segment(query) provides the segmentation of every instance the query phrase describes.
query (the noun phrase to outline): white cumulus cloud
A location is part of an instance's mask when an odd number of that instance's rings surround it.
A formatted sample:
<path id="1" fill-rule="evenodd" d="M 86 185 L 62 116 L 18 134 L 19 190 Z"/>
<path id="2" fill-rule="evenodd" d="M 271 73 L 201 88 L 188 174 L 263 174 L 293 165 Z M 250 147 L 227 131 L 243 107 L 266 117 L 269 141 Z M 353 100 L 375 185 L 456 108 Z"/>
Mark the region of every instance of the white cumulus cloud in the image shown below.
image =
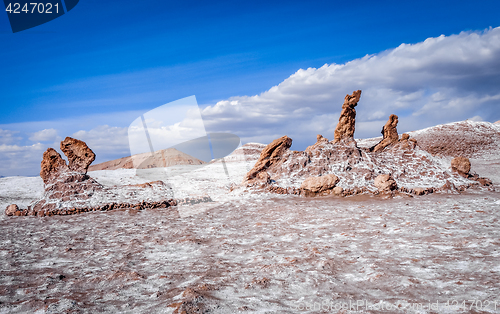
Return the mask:
<path id="1" fill-rule="evenodd" d="M 33 176 L 38 174 L 40 170 L 40 162 L 41 162 L 43 153 L 47 147 L 41 143 L 37 143 L 29 146 L 12 145 L 2 144 L 0 146 L 0 176 L 11 176 L 18 175 Z"/>
<path id="2" fill-rule="evenodd" d="M 22 139 L 22 138 L 17 135 L 21 132 L 17 131 L 16 131 L 0 129 L 0 144 L 11 144 L 16 142 Z"/>
<path id="3" fill-rule="evenodd" d="M 297 148 L 302 149 L 313 142 L 317 133 L 332 138 L 344 96 L 360 88 L 363 92 L 357 110 L 357 128 L 356 137 L 376 137 L 390 114 L 394 113 L 400 116 L 399 131 L 409 131 L 437 124 L 460 120 L 479 115 L 488 122 L 500 119 L 500 27 L 479 32 L 463 32 L 457 35 L 429 38 L 422 42 L 414 44 L 403 44 L 396 48 L 341 64 L 326 64 L 319 68 L 301 69 L 278 85 L 259 95 L 234 97 L 204 108 L 202 112 L 208 131 L 230 131 L 241 136 L 244 142 L 251 141 L 268 142 L 274 138 L 287 134 L 293 138 Z"/>
<path id="4" fill-rule="evenodd" d="M 112 127 L 108 125 L 102 125 L 87 131 L 83 130 L 75 132 L 71 137 L 84 141 L 96 154 L 96 160 L 94 164 L 130 155 L 127 132 L 127 128 L 123 127 Z"/>
<path id="5" fill-rule="evenodd" d="M 48 129 L 46 129 L 33 133 L 28 139 L 34 142 L 50 142 L 60 140 L 61 138 L 58 134 L 57 130 L 52 128 Z"/>

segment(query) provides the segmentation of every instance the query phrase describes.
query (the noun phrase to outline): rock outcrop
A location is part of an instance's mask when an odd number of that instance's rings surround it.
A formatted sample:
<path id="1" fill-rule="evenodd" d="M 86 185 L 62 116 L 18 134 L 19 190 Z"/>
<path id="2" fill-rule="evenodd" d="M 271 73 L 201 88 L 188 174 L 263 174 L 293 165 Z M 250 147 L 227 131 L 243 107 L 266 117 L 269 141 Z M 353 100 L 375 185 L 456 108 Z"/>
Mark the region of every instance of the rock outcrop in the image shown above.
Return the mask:
<path id="1" fill-rule="evenodd" d="M 310 154 L 314 148 L 325 143 L 328 143 L 329 141 L 328 139 L 319 134 L 317 136 L 317 142 L 314 144 L 308 147 L 307 147 L 305 151 Z"/>
<path id="2" fill-rule="evenodd" d="M 72 171 L 78 172 L 79 173 L 86 174 L 89 166 L 95 159 L 95 153 L 88 147 L 86 143 L 80 140 L 69 137 L 66 137 L 60 144 L 60 149 L 66 156 L 68 160 L 68 168 Z"/>
<path id="3" fill-rule="evenodd" d="M 362 91 L 358 91 L 346 96 L 339 122 L 335 131 L 335 139 L 331 141 L 321 135 L 317 136 L 316 142 L 304 151 L 289 151 L 292 140 L 285 136 L 275 140 L 264 149 L 254 167 L 247 175 L 243 183 L 244 188 L 283 194 L 290 194 L 308 196 L 332 194 L 346 196 L 365 193 L 369 193 L 385 195 L 399 193 L 422 195 L 443 191 L 459 192 L 474 186 L 491 186 L 490 180 L 469 174 L 470 170 L 462 170 L 462 175 L 443 166 L 443 161 L 417 146 L 417 140 L 406 133 L 399 138 L 397 131 L 398 117 L 392 114 L 382 130 L 383 136 L 382 141 L 370 139 L 359 141 L 360 145 L 354 141 L 355 107 Z"/>
<path id="4" fill-rule="evenodd" d="M 355 123 L 356 112 L 355 107 L 356 107 L 361 95 L 361 90 L 356 90 L 358 91 L 354 91 L 352 95 L 346 95 L 343 103 L 340 117 L 334 133 L 334 143 L 343 141 L 347 142 L 354 141 Z"/>
<path id="5" fill-rule="evenodd" d="M 48 184 L 58 179 L 61 174 L 70 171 L 65 161 L 56 150 L 52 148 L 48 148 L 43 154 L 43 159 L 42 157 L 40 176 L 45 184 Z"/>
<path id="6" fill-rule="evenodd" d="M 340 181 L 338 177 L 333 174 L 327 174 L 327 175 L 316 177 L 310 177 L 305 179 L 301 185 L 301 189 L 307 190 L 314 193 L 318 193 L 324 191 L 333 189 L 338 182 Z"/>
<path id="7" fill-rule="evenodd" d="M 102 189 L 103 186 L 86 174 L 89 166 L 95 159 L 95 154 L 84 142 L 67 136 L 61 143 L 61 149 L 68 159 L 70 165 L 67 165 L 65 160 L 61 157 L 59 153 L 52 148 L 48 148 L 46 152 L 44 152 L 41 167 L 40 175 L 45 185 L 44 198 L 36 202 L 30 210 L 39 215 L 44 212 L 53 210 L 58 206 L 58 202 L 68 202 L 78 200 L 84 200 L 89 198 L 97 191 Z"/>
<path id="8" fill-rule="evenodd" d="M 16 214 L 20 211 L 18 206 L 15 204 L 13 204 L 6 207 L 5 214 L 8 216 L 16 216 Z M 20 214 L 19 215 L 20 217 Z"/>
<path id="9" fill-rule="evenodd" d="M 452 157 L 461 156 L 473 159 L 481 159 L 492 160 L 497 159 L 500 154 L 500 124 L 495 124 L 488 122 L 478 122 L 469 120 L 434 126 L 409 133 L 412 139 L 416 139 L 420 148 L 436 156 L 440 156 Z"/>
<path id="10" fill-rule="evenodd" d="M 467 179 L 469 177 L 469 173 L 471 168 L 471 164 L 468 158 L 464 157 L 457 157 L 451 160 L 451 169 Z"/>
<path id="11" fill-rule="evenodd" d="M 398 189 L 397 184 L 393 177 L 389 174 L 382 174 L 380 175 L 379 175 L 375 178 L 374 183 L 375 187 L 377 187 L 380 192 L 387 192 L 392 191 Z"/>
<path id="12" fill-rule="evenodd" d="M 377 144 L 373 149 L 374 152 L 378 152 L 391 145 L 398 143 L 399 139 L 399 136 L 397 131 L 398 117 L 397 115 L 391 114 L 388 121 L 387 122 L 383 127 L 381 132 L 383 136 L 383 137 L 382 141 Z"/>
<path id="13" fill-rule="evenodd" d="M 252 169 L 248 173 L 245 179 L 245 181 L 249 182 L 256 178 L 259 173 L 277 164 L 281 161 L 282 157 L 286 151 L 288 151 L 292 144 L 292 139 L 287 136 L 284 136 L 275 140 L 268 145 L 264 149 L 261 154 L 258 160 Z"/>
<path id="14" fill-rule="evenodd" d="M 148 202 L 144 201 L 137 203 L 120 203 L 112 202 L 95 206 L 70 207 L 50 208 L 45 208 L 45 210 L 35 210 L 30 208 L 22 210 L 12 211 L 6 212 L 6 215 L 11 216 L 37 216 L 42 217 L 60 215 L 71 215 L 84 213 L 88 212 L 99 211 L 124 210 L 129 209 L 135 210 L 154 209 L 162 209 L 171 207 L 177 205 L 177 201 L 172 199 L 155 202 Z"/>

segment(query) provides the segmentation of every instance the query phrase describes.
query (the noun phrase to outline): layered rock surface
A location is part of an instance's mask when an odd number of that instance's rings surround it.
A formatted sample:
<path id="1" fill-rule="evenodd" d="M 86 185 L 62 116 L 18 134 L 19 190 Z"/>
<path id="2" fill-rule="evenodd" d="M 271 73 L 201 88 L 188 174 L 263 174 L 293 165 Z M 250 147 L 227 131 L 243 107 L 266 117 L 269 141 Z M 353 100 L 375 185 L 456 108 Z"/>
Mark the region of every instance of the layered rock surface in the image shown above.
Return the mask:
<path id="1" fill-rule="evenodd" d="M 255 181 L 255 180 L 259 181 L 263 178 L 267 179 L 267 175 L 261 175 L 257 177 L 258 174 L 265 171 L 269 168 L 273 169 L 279 164 L 284 153 L 291 147 L 292 143 L 292 139 L 286 136 L 280 138 L 275 140 L 265 147 L 261 153 L 259 158 L 254 166 L 248 173 L 245 179 L 248 182 Z"/>
<path id="2" fill-rule="evenodd" d="M 383 137 L 382 141 L 377 144 L 373 149 L 373 151 L 377 152 L 382 150 L 388 146 L 397 143 L 399 140 L 399 136 L 397 131 L 398 117 L 397 115 L 391 114 L 388 121 L 382 129 L 381 133 L 382 133 Z"/>
<path id="3" fill-rule="evenodd" d="M 344 101 L 338 124 L 337 125 L 334 134 L 334 143 L 342 141 L 351 142 L 349 141 L 354 141 L 355 123 L 356 112 L 355 108 L 360 99 L 361 94 L 361 90 L 356 90 L 358 91 L 354 91 L 352 95 L 346 95 Z"/>
<path id="4" fill-rule="evenodd" d="M 420 130 L 408 133 L 412 138 L 416 139 L 420 148 L 436 156 L 444 156 L 453 157 L 461 156 L 473 159 L 489 159 L 487 160 L 497 159 L 500 154 L 500 124 L 495 124 L 488 122 L 479 122 L 467 120 L 463 121 L 440 125 L 435 126 Z"/>
<path id="5" fill-rule="evenodd" d="M 453 171 L 455 171 L 464 177 L 468 177 L 471 168 L 471 164 L 468 158 L 464 157 L 455 157 L 451 162 L 451 167 Z"/>

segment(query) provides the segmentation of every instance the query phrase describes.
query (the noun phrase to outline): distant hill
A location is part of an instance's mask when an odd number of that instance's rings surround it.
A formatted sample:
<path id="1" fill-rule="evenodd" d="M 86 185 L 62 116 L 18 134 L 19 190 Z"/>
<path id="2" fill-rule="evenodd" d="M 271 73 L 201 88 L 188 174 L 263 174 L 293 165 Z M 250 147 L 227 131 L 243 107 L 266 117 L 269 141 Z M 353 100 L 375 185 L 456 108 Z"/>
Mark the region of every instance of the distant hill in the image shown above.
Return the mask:
<path id="1" fill-rule="evenodd" d="M 134 168 L 141 169 L 165 167 L 180 165 L 200 165 L 205 164 L 205 162 L 182 152 L 174 148 L 170 148 L 168 149 L 160 150 L 153 153 L 144 153 L 109 161 L 94 165 L 91 165 L 88 170 L 90 171 L 103 170 L 130 169 Z"/>
<path id="2" fill-rule="evenodd" d="M 456 157 L 463 156 L 468 158 L 489 159 L 497 159 L 500 155 L 500 123 L 480 122 L 467 120 L 458 122 L 439 125 L 416 131 L 408 132 L 411 137 L 416 139 L 419 147 L 435 155 Z"/>

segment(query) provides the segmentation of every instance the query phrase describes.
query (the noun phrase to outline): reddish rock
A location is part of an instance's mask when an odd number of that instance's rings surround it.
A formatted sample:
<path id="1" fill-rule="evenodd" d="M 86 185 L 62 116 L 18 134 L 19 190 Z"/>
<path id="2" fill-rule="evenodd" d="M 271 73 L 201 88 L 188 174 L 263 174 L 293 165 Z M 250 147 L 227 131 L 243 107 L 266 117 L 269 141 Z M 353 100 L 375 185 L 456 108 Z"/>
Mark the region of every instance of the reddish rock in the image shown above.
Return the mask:
<path id="1" fill-rule="evenodd" d="M 332 191 L 334 195 L 342 195 L 343 191 L 344 191 L 342 187 L 337 187 L 339 186 L 335 187 L 334 187 Z"/>
<path id="2" fill-rule="evenodd" d="M 475 180 L 480 183 L 483 186 L 490 186 L 492 185 L 492 181 L 490 179 L 482 177 L 480 177 Z"/>
<path id="3" fill-rule="evenodd" d="M 261 171 L 263 172 L 259 172 L 256 177 L 256 181 L 266 184 L 271 182 L 271 178 L 269 174 L 265 171 Z"/>
<path id="4" fill-rule="evenodd" d="M 330 141 L 329 140 L 321 135 L 319 133 L 317 136 L 317 143 L 326 142 Z"/>
<path id="5" fill-rule="evenodd" d="M 317 147 L 320 146 L 325 143 L 328 143 L 329 141 L 328 139 L 319 134 L 317 136 L 317 141 L 316 143 L 312 145 L 307 147 L 305 151 L 307 153 L 310 155 L 312 155 L 312 150 Z"/>
<path id="6" fill-rule="evenodd" d="M 61 151 L 65 154 L 68 159 L 68 166 L 70 170 L 81 173 L 86 174 L 89 166 L 95 159 L 95 155 L 93 151 L 89 148 L 85 142 L 70 137 L 66 137 L 60 144 Z"/>
<path id="7" fill-rule="evenodd" d="M 8 216 L 13 216 L 17 214 L 15 213 L 19 211 L 19 210 L 18 206 L 15 204 L 13 204 L 6 207 L 5 214 Z"/>
<path id="8" fill-rule="evenodd" d="M 248 173 L 246 177 L 245 181 L 249 181 L 255 178 L 262 171 L 278 163 L 285 152 L 291 147 L 292 143 L 292 139 L 287 136 L 284 136 L 275 140 L 268 145 L 264 149 L 261 154 L 258 160 L 252 169 Z"/>
<path id="9" fill-rule="evenodd" d="M 48 148 L 46 152 L 44 152 L 43 157 L 41 164 L 40 176 L 46 185 L 47 184 L 55 179 L 63 172 L 68 171 L 68 168 L 65 161 L 61 157 L 59 153 L 52 148 Z"/>
<path id="10" fill-rule="evenodd" d="M 163 181 L 159 180 L 155 181 L 153 181 L 140 184 L 126 185 L 129 186 L 133 187 L 148 188 L 152 188 L 156 185 L 157 186 L 164 186 L 166 185 Z"/>
<path id="11" fill-rule="evenodd" d="M 464 157 L 455 157 L 451 162 L 451 166 L 452 170 L 456 172 L 462 176 L 468 178 L 471 167 L 471 164 L 468 158 Z"/>
<path id="12" fill-rule="evenodd" d="M 426 190 L 422 188 L 415 188 L 414 190 L 414 194 L 419 195 L 424 195 L 426 192 Z"/>
<path id="13" fill-rule="evenodd" d="M 313 193 L 317 193 L 334 188 L 335 186 L 340 180 L 338 177 L 332 174 L 316 177 L 310 177 L 306 179 L 305 179 L 301 185 L 301 189 L 307 190 L 313 192 Z"/>
<path id="14" fill-rule="evenodd" d="M 374 185 L 377 187 L 379 191 L 391 191 L 397 189 L 397 184 L 390 174 L 381 174 L 376 177 L 374 181 Z"/>
<path id="15" fill-rule="evenodd" d="M 373 149 L 374 152 L 380 151 L 387 147 L 388 146 L 398 143 L 399 139 L 398 132 L 397 133 L 398 116 L 397 116 L 393 114 L 391 115 L 390 115 L 389 119 L 382 129 L 381 133 L 383 134 L 383 138 L 382 141 L 377 144 Z"/>
<path id="16" fill-rule="evenodd" d="M 354 91 L 352 95 L 346 95 L 343 103 L 340 117 L 334 133 L 334 143 L 342 141 L 351 142 L 349 141 L 354 141 L 355 124 L 356 110 L 354 109 L 359 101 L 361 94 L 361 90 L 356 90 L 358 91 Z"/>

